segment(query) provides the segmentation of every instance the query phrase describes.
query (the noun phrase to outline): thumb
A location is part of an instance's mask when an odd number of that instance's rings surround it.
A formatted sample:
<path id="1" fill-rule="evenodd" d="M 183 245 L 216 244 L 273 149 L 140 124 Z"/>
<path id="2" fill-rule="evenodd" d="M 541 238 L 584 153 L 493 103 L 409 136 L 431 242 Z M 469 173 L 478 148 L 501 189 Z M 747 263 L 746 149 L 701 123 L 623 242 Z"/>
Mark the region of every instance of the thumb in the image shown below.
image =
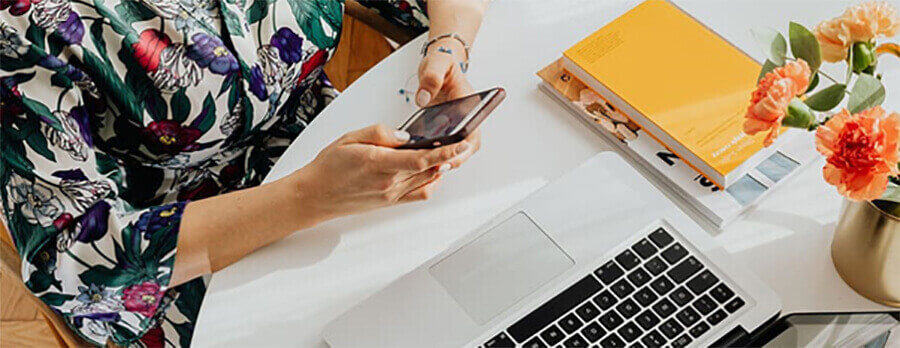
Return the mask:
<path id="1" fill-rule="evenodd" d="M 446 75 L 451 71 L 452 65 L 452 59 L 441 55 L 424 60 L 419 70 L 419 88 L 415 97 L 416 104 L 420 107 L 424 107 L 434 100 L 441 90 Z"/>
<path id="2" fill-rule="evenodd" d="M 378 124 L 347 133 L 338 141 L 343 144 L 360 143 L 394 148 L 405 144 L 409 141 L 410 137 L 409 133 L 391 128 L 381 124 Z"/>

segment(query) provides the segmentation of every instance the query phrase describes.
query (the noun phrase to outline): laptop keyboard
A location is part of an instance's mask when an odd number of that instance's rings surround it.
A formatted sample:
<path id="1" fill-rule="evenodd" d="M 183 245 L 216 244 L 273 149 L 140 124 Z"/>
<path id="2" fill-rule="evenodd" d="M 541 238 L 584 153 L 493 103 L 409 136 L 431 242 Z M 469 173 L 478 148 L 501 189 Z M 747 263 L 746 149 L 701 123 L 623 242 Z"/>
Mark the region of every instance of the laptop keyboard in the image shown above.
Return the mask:
<path id="1" fill-rule="evenodd" d="M 601 266 L 483 344 L 483 348 L 506 347 L 542 348 L 547 347 L 685 347 L 743 307 L 746 302 L 669 233 L 662 228 L 658 228 Z"/>

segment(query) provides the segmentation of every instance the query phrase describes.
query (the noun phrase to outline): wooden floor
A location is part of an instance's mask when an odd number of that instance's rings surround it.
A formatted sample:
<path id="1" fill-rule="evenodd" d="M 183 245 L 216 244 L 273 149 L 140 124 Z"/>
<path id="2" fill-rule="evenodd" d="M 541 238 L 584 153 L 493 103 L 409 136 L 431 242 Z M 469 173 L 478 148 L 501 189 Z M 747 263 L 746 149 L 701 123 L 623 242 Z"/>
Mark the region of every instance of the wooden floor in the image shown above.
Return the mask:
<path id="1" fill-rule="evenodd" d="M 0 272 L 0 347 L 56 347 L 57 343 L 41 315 L 30 298 L 30 293 L 26 293 L 12 283 L 22 281 Z M 392 47 L 380 34 L 363 24 L 345 16 L 341 39 L 338 49 L 324 69 L 338 90 L 343 90 L 373 66 L 392 52 Z M 1 229 L 0 233 L 7 233 Z"/>

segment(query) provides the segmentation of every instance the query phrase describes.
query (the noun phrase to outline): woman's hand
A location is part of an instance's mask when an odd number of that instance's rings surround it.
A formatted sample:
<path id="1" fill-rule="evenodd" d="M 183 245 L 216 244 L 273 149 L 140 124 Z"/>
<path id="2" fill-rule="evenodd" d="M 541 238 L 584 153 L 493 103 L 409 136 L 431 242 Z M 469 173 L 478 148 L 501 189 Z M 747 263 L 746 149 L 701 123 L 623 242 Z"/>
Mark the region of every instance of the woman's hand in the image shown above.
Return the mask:
<path id="1" fill-rule="evenodd" d="M 428 150 L 394 149 L 410 140 L 408 133 L 391 129 L 382 125 L 376 125 L 345 134 L 320 152 L 310 164 L 294 173 L 298 192 L 302 195 L 301 199 L 316 210 L 315 215 L 327 219 L 359 213 L 400 203 L 428 199 L 432 194 L 442 173 L 459 164 L 478 148 L 467 141 Z"/>

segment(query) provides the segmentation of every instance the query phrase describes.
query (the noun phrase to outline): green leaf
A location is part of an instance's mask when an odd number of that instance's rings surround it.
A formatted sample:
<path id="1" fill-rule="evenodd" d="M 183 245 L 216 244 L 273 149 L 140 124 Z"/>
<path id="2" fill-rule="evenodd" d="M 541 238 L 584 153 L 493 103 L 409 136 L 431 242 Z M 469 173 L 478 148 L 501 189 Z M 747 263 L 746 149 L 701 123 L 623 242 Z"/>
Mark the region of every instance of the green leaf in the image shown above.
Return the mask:
<path id="1" fill-rule="evenodd" d="M 253 24 L 260 21 L 268 15 L 269 4 L 268 0 L 255 0 L 252 4 L 248 9 L 246 15 L 248 19 L 249 23 Z"/>
<path id="2" fill-rule="evenodd" d="M 181 123 L 185 121 L 189 115 L 191 109 L 190 100 L 186 97 L 185 88 L 182 88 L 177 91 L 173 95 L 170 102 L 171 106 L 173 120 Z"/>
<path id="3" fill-rule="evenodd" d="M 39 270 L 34 270 L 30 275 L 28 279 L 25 284 L 30 291 L 37 293 L 42 292 L 48 289 L 53 282 L 53 280 L 50 275 L 46 273 Z"/>
<path id="4" fill-rule="evenodd" d="M 814 90 L 818 85 L 820 81 L 819 74 L 818 72 L 814 71 L 813 71 L 809 86 L 805 92 L 806 93 L 808 93 Z"/>
<path id="5" fill-rule="evenodd" d="M 29 145 L 31 149 L 45 158 L 52 162 L 56 162 L 55 156 L 53 152 L 49 150 L 46 139 L 42 134 L 38 132 L 34 132 L 27 137 L 26 141 Z"/>
<path id="6" fill-rule="evenodd" d="M 63 304 L 67 301 L 71 300 L 76 297 L 73 295 L 58 293 L 54 293 L 45 293 L 39 297 L 43 302 L 50 306 L 55 307 L 61 306 Z"/>
<path id="7" fill-rule="evenodd" d="M 763 65 L 757 80 L 757 82 L 763 79 L 767 73 L 771 72 L 772 71 L 779 66 L 767 59 Z"/>
<path id="8" fill-rule="evenodd" d="M 818 111 L 828 111 L 840 104 L 844 97 L 846 85 L 840 84 L 835 84 L 819 91 L 811 95 L 806 99 L 805 104 L 809 106 L 812 109 Z"/>
<path id="9" fill-rule="evenodd" d="M 98 53 L 108 65 L 111 65 L 108 55 L 105 41 L 103 37 L 103 21 L 97 20 L 90 26 L 90 32 L 91 36 L 94 46 Z"/>
<path id="10" fill-rule="evenodd" d="M 342 3 L 337 1 L 327 0 L 288 0 L 293 15 L 298 25 L 309 40 L 316 46 L 323 49 L 333 47 L 337 44 L 339 30 L 341 23 Z M 324 27 L 327 25 L 329 27 L 327 32 Z"/>
<path id="11" fill-rule="evenodd" d="M 25 38 L 34 45 L 44 50 L 45 44 L 45 30 L 41 27 L 33 23 L 33 20 L 29 20 L 30 24 L 26 32 Z"/>
<path id="12" fill-rule="evenodd" d="M 155 14 L 149 9 L 138 1 L 136 0 L 124 0 L 114 7 L 115 10 L 121 20 L 127 23 L 132 23 L 140 21 L 145 21 L 154 18 Z"/>
<path id="13" fill-rule="evenodd" d="M 207 96 L 204 100 L 203 107 L 200 113 L 195 120 L 191 123 L 190 127 L 200 130 L 203 134 L 210 129 L 213 124 L 215 120 L 215 115 L 216 109 L 214 100 L 211 95 L 212 94 L 207 94 Z"/>
<path id="14" fill-rule="evenodd" d="M 140 275 L 133 272 L 128 272 L 117 268 L 113 269 L 100 265 L 94 265 L 89 269 L 79 274 L 79 279 L 86 284 L 92 284 L 105 285 L 111 287 L 117 287 L 133 283 L 140 280 Z"/>
<path id="15" fill-rule="evenodd" d="M 789 29 L 790 46 L 794 57 L 805 60 L 813 71 L 818 70 L 822 63 L 821 56 L 821 49 L 817 40 L 813 34 L 806 28 L 802 25 L 791 21 Z"/>
<path id="16" fill-rule="evenodd" d="M 862 74 L 857 79 L 851 91 L 847 107 L 851 113 L 856 113 L 880 105 L 885 99 L 885 89 L 880 80 L 870 75 Z"/>
<path id="17" fill-rule="evenodd" d="M 51 76 L 50 82 L 51 80 L 51 85 L 67 89 L 71 88 L 73 85 L 72 81 L 64 74 L 57 72 Z"/>
<path id="18" fill-rule="evenodd" d="M 242 24 L 241 20 L 242 18 L 233 12 L 229 7 L 231 5 L 221 4 L 220 2 L 220 10 L 224 19 L 225 24 L 229 34 L 235 36 L 242 37 L 244 36 Z"/>
<path id="19" fill-rule="evenodd" d="M 759 27 L 751 29 L 751 33 L 760 45 L 770 61 L 779 66 L 783 65 L 786 57 L 787 45 L 786 41 L 783 35 L 774 29 L 766 27 Z"/>

